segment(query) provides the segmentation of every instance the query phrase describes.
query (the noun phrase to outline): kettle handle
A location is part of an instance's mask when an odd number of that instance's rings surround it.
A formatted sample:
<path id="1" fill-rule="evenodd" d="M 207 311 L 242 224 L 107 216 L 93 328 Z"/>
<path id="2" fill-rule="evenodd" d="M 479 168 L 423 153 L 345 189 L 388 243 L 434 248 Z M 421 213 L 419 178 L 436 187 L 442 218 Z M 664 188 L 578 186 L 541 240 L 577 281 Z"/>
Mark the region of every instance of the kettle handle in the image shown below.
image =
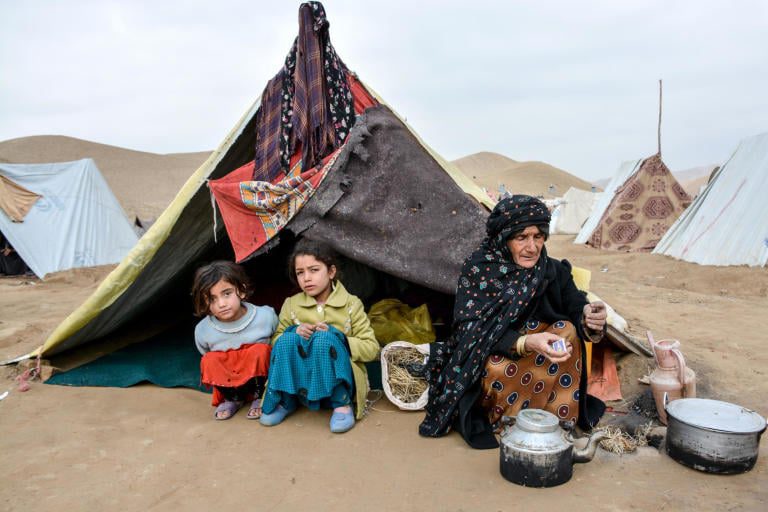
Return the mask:
<path id="1" fill-rule="evenodd" d="M 505 416 L 502 416 L 500 420 L 499 419 L 501 425 L 509 427 L 513 426 L 516 422 L 516 416 L 509 416 L 503 415 Z"/>

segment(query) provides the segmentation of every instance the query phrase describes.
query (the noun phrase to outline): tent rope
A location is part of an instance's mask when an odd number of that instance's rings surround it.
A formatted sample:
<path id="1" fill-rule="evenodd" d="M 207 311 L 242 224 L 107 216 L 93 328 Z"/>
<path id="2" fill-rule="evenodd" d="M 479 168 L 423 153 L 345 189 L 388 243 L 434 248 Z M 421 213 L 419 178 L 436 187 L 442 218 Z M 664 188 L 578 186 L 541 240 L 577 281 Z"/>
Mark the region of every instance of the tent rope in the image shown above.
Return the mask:
<path id="1" fill-rule="evenodd" d="M 36 364 L 34 368 L 29 368 L 20 375 L 16 377 L 18 384 L 18 391 L 25 392 L 29 390 L 30 386 L 29 382 L 35 379 L 40 377 L 41 373 L 41 354 L 38 354 L 36 360 Z"/>

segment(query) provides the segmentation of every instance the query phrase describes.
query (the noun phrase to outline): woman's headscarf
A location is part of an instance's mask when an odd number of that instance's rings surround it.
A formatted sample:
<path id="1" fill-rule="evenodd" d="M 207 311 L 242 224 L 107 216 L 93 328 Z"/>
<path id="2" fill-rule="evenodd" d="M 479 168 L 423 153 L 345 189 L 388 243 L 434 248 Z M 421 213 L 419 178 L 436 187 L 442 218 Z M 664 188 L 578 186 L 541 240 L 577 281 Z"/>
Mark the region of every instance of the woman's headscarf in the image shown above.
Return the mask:
<path id="1" fill-rule="evenodd" d="M 487 221 L 487 234 L 480 247 L 465 261 L 458 284 L 454 309 L 454 330 L 451 342 L 442 344 L 430 365 L 430 387 L 427 414 L 420 428 L 420 434 L 428 436 L 440 436 L 448 431 L 453 421 L 459 401 L 464 394 L 478 379 L 493 348 L 506 332 L 516 324 L 539 290 L 547 264 L 546 248 L 542 247 L 539 259 L 532 268 L 526 269 L 514 263 L 506 242 L 512 236 L 530 226 L 549 225 L 550 215 L 544 203 L 532 196 L 516 195 L 499 201 Z"/>

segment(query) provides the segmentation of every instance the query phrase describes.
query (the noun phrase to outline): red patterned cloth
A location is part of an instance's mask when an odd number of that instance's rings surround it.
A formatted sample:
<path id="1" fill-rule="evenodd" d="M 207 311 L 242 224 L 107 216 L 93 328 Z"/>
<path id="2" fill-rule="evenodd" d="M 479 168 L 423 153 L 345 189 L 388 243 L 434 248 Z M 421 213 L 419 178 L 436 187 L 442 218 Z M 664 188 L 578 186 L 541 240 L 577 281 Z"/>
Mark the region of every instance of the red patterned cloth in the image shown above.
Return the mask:
<path id="1" fill-rule="evenodd" d="M 651 252 L 659 241 L 684 210 L 689 206 L 692 200 L 675 178 L 657 154 L 643 161 L 639 168 L 622 186 L 617 189 L 613 198 L 587 243 L 594 247 L 629 252 Z"/>
<path id="2" fill-rule="evenodd" d="M 283 228 L 312 196 L 324 179 L 344 145 L 329 154 L 324 156 L 318 166 L 305 171 L 301 167 L 301 147 L 297 148 L 290 161 L 291 171 L 287 174 L 281 172 L 273 182 L 251 180 L 255 165 L 253 161 L 231 172 L 222 178 L 209 181 L 209 187 L 223 218 L 237 261 L 242 261 L 269 240 Z M 349 74 L 348 78 L 354 99 L 355 112 L 359 114 L 378 103 L 353 76 Z"/>
<path id="3" fill-rule="evenodd" d="M 201 369 L 201 381 L 204 385 L 214 387 L 212 405 L 216 406 L 223 402 L 224 398 L 215 387 L 239 387 L 256 377 L 266 377 L 268 373 L 271 350 L 271 345 L 267 343 L 255 343 L 233 350 L 208 352 L 202 357 L 200 365 Z"/>

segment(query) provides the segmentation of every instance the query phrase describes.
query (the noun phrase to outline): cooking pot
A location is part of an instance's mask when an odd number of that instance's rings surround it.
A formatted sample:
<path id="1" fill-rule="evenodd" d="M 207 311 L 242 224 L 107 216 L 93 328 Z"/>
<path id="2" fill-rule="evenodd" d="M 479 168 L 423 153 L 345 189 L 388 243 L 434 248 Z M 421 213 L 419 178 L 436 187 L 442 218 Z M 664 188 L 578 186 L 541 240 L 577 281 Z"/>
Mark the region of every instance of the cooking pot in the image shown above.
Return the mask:
<path id="1" fill-rule="evenodd" d="M 701 471 L 723 474 L 733 474 L 749 471 L 755 464 L 757 459 L 760 436 L 766 429 L 766 420 L 755 412 L 732 403 L 709 399 L 691 398 L 680 399 L 669 402 L 666 395 L 664 400 L 668 421 L 666 441 L 666 450 L 670 457 L 680 463 Z"/>
<path id="2" fill-rule="evenodd" d="M 572 437 L 570 431 L 574 427 L 571 422 L 564 423 L 568 431 L 563 429 L 557 417 L 552 413 L 538 409 L 526 409 L 519 412 L 516 418 L 503 417 L 502 421 L 506 426 L 501 436 L 500 449 L 500 472 L 508 480 L 523 486 L 536 487 L 551 487 L 565 483 L 571 478 L 573 463 L 590 461 L 594 456 L 599 441 L 606 436 L 605 432 L 596 432 L 590 438 L 586 447 L 581 450 L 574 450 Z"/>

